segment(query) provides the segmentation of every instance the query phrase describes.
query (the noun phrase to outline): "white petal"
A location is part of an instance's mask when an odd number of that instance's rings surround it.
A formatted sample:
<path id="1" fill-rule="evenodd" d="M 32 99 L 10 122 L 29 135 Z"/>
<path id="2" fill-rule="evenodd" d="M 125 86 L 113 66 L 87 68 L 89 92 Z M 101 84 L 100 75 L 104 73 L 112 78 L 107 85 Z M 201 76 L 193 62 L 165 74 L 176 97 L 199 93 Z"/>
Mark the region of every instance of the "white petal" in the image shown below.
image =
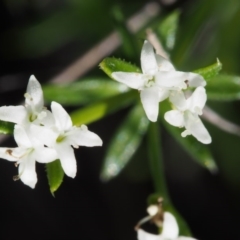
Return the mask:
<path id="1" fill-rule="evenodd" d="M 158 66 L 158 70 L 161 71 L 175 71 L 175 69 L 171 62 L 163 57 L 159 55 L 156 54 L 155 56 Z"/>
<path id="2" fill-rule="evenodd" d="M 161 102 L 167 98 L 169 97 L 169 95 L 170 91 L 168 89 L 164 88 L 160 88 L 158 89 L 159 97 L 159 102 Z"/>
<path id="3" fill-rule="evenodd" d="M 32 188 L 36 187 L 35 186 L 37 181 L 37 177 L 35 169 L 35 160 L 31 157 L 33 157 L 32 154 L 30 154 L 25 158 L 23 158 L 19 165 L 19 173 L 21 181 Z"/>
<path id="4" fill-rule="evenodd" d="M 29 81 L 27 88 L 27 92 L 30 96 L 30 98 L 26 97 L 26 104 L 32 106 L 33 110 L 34 110 L 37 112 L 41 111 L 43 107 L 43 94 L 42 89 L 40 84 L 37 80 L 34 75 L 31 75 Z"/>
<path id="5" fill-rule="evenodd" d="M 26 131 L 24 127 L 21 126 L 16 124 L 14 128 L 14 138 L 19 147 L 25 147 L 29 148 L 32 147 L 32 144 Z"/>
<path id="6" fill-rule="evenodd" d="M 176 239 L 177 240 L 197 240 L 197 239 L 189 237 L 185 237 L 181 236 Z"/>
<path id="7" fill-rule="evenodd" d="M 141 55 L 141 64 L 142 72 L 145 74 L 153 75 L 157 72 L 158 68 L 158 67 L 154 51 L 152 45 L 147 41 L 145 41 L 142 48 Z"/>
<path id="8" fill-rule="evenodd" d="M 40 119 L 39 118 L 40 118 L 38 115 L 38 117 L 39 122 L 45 126 L 48 126 L 49 127 L 54 125 L 55 123 L 55 121 L 52 113 L 48 110 L 43 110 L 40 114 L 44 113 L 46 114 L 44 118 Z"/>
<path id="9" fill-rule="evenodd" d="M 176 110 L 172 110 L 167 112 L 164 114 L 164 119 L 170 124 L 177 127 L 182 127 L 184 126 L 184 122 L 183 113 L 180 111 Z"/>
<path id="10" fill-rule="evenodd" d="M 197 87 L 202 86 L 202 87 L 206 86 L 206 82 L 202 76 L 198 74 L 189 72 L 190 73 L 184 73 L 187 74 L 188 85 L 191 87 Z"/>
<path id="11" fill-rule="evenodd" d="M 5 147 L 3 148 L 4 147 L 0 148 L 0 157 L 1 159 L 5 159 L 9 161 L 15 161 L 15 163 L 18 159 L 12 155 L 12 154 L 15 149 L 16 148 L 7 148 Z"/>
<path id="12" fill-rule="evenodd" d="M 187 110 L 184 114 L 185 126 L 186 129 L 199 141 L 205 144 L 208 144 L 212 142 L 211 137 L 208 132 L 207 130 L 198 116 L 199 115 L 195 115 L 188 111 Z"/>
<path id="13" fill-rule="evenodd" d="M 163 229 L 161 234 L 164 240 L 165 239 L 169 239 L 173 240 L 177 238 L 178 236 L 179 230 L 177 222 L 175 218 L 171 213 L 167 212 L 164 213 Z"/>
<path id="14" fill-rule="evenodd" d="M 170 96 L 169 94 L 169 99 L 174 106 L 179 110 L 183 111 L 187 109 L 187 101 L 183 92 L 181 91 L 171 91 Z"/>
<path id="15" fill-rule="evenodd" d="M 205 88 L 201 87 L 197 87 L 191 96 L 187 101 L 188 103 L 188 107 L 190 111 L 197 113 L 197 109 L 199 109 L 201 111 L 205 105 L 207 98 L 206 92 Z M 201 115 L 200 113 L 199 115 Z"/>
<path id="16" fill-rule="evenodd" d="M 72 140 L 74 144 L 71 143 L 71 145 L 77 145 L 90 147 L 97 146 L 102 146 L 102 142 L 103 143 L 100 137 L 96 134 L 86 129 L 88 128 L 84 125 L 83 125 L 79 128 L 73 128 L 74 133 L 73 131 L 69 137 L 69 141 L 71 142 Z"/>
<path id="17" fill-rule="evenodd" d="M 69 130 L 72 126 L 72 121 L 70 117 L 66 111 L 60 104 L 56 102 L 52 102 L 51 105 L 52 113 L 53 113 L 56 125 L 59 130 L 65 130 L 63 131 Z"/>
<path id="18" fill-rule="evenodd" d="M 57 159 L 58 159 L 58 157 L 57 153 L 55 149 L 47 148 L 42 146 L 38 146 L 38 148 L 35 148 L 34 155 L 36 161 L 40 163 L 48 163 L 53 161 Z"/>
<path id="19" fill-rule="evenodd" d="M 150 121 L 154 122 L 158 121 L 157 120 L 159 109 L 159 93 L 157 89 L 153 87 L 151 88 L 146 88 L 141 91 L 140 95 L 142 104 L 147 116 Z"/>
<path id="20" fill-rule="evenodd" d="M 174 71 L 169 72 L 165 71 L 160 71 L 155 74 L 155 78 L 156 84 L 160 87 L 166 87 L 172 89 L 185 89 L 187 86 L 185 82 L 187 78 L 186 77 L 186 73 L 185 73 Z"/>
<path id="21" fill-rule="evenodd" d="M 55 148 L 58 154 L 61 164 L 62 167 L 66 175 L 73 178 L 76 176 L 77 167 L 74 152 L 72 148 L 67 141 L 62 143 L 56 144 Z"/>
<path id="22" fill-rule="evenodd" d="M 44 126 L 40 126 L 32 124 L 30 127 L 30 135 L 36 138 L 42 145 L 46 145 L 50 147 L 54 145 L 59 134 L 57 134 L 59 133 L 52 130 L 53 129 Z"/>
<path id="23" fill-rule="evenodd" d="M 139 73 L 121 72 L 113 72 L 112 75 L 113 78 L 119 82 L 125 84 L 129 87 L 135 89 L 140 89 L 144 87 L 144 85 L 146 78 L 144 75 L 144 74 Z"/>
<path id="24" fill-rule="evenodd" d="M 0 120 L 16 123 L 21 124 L 23 123 L 27 116 L 27 112 L 24 106 L 2 106 L 4 107 L 0 107 Z"/>
<path id="25" fill-rule="evenodd" d="M 137 233 L 138 237 L 138 240 L 160 240 L 162 239 L 160 235 L 156 235 L 148 233 L 141 229 L 138 229 Z"/>

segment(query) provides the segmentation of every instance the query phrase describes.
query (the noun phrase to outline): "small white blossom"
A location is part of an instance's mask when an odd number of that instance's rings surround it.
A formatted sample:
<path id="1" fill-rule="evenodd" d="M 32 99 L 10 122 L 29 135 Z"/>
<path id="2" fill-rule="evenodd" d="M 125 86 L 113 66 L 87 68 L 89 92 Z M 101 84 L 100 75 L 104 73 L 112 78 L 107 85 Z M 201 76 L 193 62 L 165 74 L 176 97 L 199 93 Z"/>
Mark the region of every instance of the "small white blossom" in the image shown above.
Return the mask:
<path id="1" fill-rule="evenodd" d="M 177 222 L 175 218 L 171 213 L 167 212 L 165 212 L 163 216 L 164 218 L 163 220 L 162 233 L 158 235 L 148 233 L 141 229 L 138 229 L 137 232 L 138 236 L 138 240 L 196 240 L 196 239 L 189 237 L 187 237 L 179 236 L 179 230 Z"/>
<path id="2" fill-rule="evenodd" d="M 52 102 L 51 107 L 52 112 L 55 122 L 56 123 L 49 128 L 32 125 L 32 132 L 35 134 L 36 138 L 49 147 L 54 148 L 57 152 L 59 160 L 60 158 L 61 165 L 66 175 L 73 178 L 76 176 L 76 172 L 77 170 L 76 165 L 76 161 L 73 148 L 71 146 L 78 149 L 78 146 L 86 146 L 90 147 L 97 146 L 102 146 L 102 141 L 98 135 L 88 130 L 87 126 L 83 125 L 80 127 L 73 126 L 71 118 L 61 105 L 55 102 Z"/>
<path id="3" fill-rule="evenodd" d="M 18 165 L 18 176 L 15 177 L 15 180 L 20 179 L 25 184 L 33 188 L 34 188 L 37 181 L 37 177 L 35 169 L 35 162 L 44 163 L 48 163 L 53 161 L 57 159 L 57 154 L 55 150 L 45 147 L 39 142 L 34 139 L 30 139 L 27 133 L 23 127 L 19 125 L 15 125 L 14 132 L 14 136 L 15 140 L 19 147 L 13 148 L 0 148 L 0 157 L 7 160 L 16 162 L 16 165 Z"/>
<path id="4" fill-rule="evenodd" d="M 187 99 L 182 91 L 177 91 L 171 93 L 169 98 L 172 103 L 176 109 L 166 112 L 164 116 L 165 120 L 172 125 L 178 127 L 184 127 L 187 129 L 181 134 L 184 138 L 188 135 L 192 135 L 199 141 L 205 144 L 211 143 L 211 137 L 198 115 L 202 115 L 202 110 L 205 105 L 207 99 L 206 90 L 202 87 L 197 87 L 191 96 Z"/>
<path id="5" fill-rule="evenodd" d="M 149 120 L 156 123 L 159 109 L 159 102 L 165 100 L 169 95 L 169 90 L 179 90 L 187 88 L 187 86 L 193 87 L 204 86 L 206 85 L 205 81 L 200 75 L 193 73 L 188 73 L 176 71 L 171 63 L 171 62 L 159 55 L 155 55 L 152 45 L 147 41 L 145 41 L 141 52 L 141 63 L 142 73 L 124 72 L 113 72 L 112 77 L 116 80 L 127 85 L 129 87 L 140 91 L 140 96 L 143 107 Z"/>
<path id="6" fill-rule="evenodd" d="M 43 94 L 42 89 L 40 84 L 34 76 L 32 75 L 29 80 L 28 86 L 27 87 L 27 91 L 24 96 L 25 96 L 25 106 L 6 106 L 0 107 L 0 120 L 11 122 L 24 126 L 26 130 L 28 129 L 30 125 L 34 123 L 39 125 L 41 124 L 45 125 L 52 124 L 53 119 L 51 113 L 47 110 L 44 107 Z"/>

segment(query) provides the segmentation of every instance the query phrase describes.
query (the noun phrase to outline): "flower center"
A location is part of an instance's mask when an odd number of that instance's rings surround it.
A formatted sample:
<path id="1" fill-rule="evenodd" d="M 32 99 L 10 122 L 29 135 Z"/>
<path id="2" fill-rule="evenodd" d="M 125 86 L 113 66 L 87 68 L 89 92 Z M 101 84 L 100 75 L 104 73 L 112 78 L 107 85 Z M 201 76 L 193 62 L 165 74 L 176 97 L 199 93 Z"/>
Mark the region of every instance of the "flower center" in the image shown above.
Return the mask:
<path id="1" fill-rule="evenodd" d="M 59 143 L 63 141 L 66 137 L 65 135 L 59 135 L 57 139 L 56 140 L 57 143 Z"/>
<path id="2" fill-rule="evenodd" d="M 146 77 L 145 86 L 146 87 L 151 87 L 155 85 L 155 81 L 154 76 L 150 75 Z"/>

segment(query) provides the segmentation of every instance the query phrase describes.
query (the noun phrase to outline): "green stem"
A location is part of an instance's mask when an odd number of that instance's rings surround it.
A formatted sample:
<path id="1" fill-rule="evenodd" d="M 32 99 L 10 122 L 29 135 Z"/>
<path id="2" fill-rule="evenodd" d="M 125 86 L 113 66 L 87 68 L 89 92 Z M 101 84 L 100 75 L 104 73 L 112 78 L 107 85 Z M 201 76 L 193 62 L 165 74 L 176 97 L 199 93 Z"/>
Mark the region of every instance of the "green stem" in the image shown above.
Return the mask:
<path id="1" fill-rule="evenodd" d="M 152 178 L 154 186 L 156 193 L 161 195 L 164 199 L 165 203 L 170 201 L 170 200 L 165 179 L 164 168 L 162 152 L 161 143 L 161 139 L 160 132 L 158 127 L 158 123 L 150 123 L 150 124 L 147 137 L 148 137 L 148 152 L 150 168 Z"/>

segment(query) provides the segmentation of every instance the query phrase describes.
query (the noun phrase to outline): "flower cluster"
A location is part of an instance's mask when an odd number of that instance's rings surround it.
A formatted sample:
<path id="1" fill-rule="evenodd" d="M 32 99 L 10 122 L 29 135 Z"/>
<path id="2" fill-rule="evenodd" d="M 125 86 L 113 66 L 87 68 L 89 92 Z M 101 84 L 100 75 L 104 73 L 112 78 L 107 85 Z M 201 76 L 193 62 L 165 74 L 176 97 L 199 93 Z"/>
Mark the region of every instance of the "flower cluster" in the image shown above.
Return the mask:
<path id="1" fill-rule="evenodd" d="M 138 240 L 196 240 L 196 239 L 189 237 L 179 236 L 179 229 L 178 224 L 174 216 L 169 212 L 164 212 L 162 206 L 162 198 L 160 198 L 159 201 L 158 205 L 150 205 L 147 209 L 149 216 L 145 217 L 144 219 L 140 221 L 140 224 L 136 226 L 137 233 L 138 237 Z M 141 224 L 149 220 L 155 223 L 155 225 L 161 228 L 161 234 L 157 235 L 146 232 L 140 228 L 139 228 Z"/>
<path id="2" fill-rule="evenodd" d="M 141 63 L 142 73 L 122 72 L 113 72 L 112 77 L 116 80 L 127 85 L 129 87 L 140 91 L 140 96 L 143 107 L 149 120 L 153 122 L 157 121 L 159 109 L 159 102 L 160 102 L 168 98 L 173 106 L 173 110 L 166 112 L 164 117 L 166 121 L 172 125 L 180 128 L 185 127 L 186 130 L 182 132 L 182 136 L 192 135 L 199 141 L 205 144 L 211 143 L 211 138 L 199 117 L 201 114 L 207 98 L 205 88 L 206 82 L 201 75 L 194 73 L 176 71 L 171 62 L 159 55 L 155 54 L 153 47 L 148 41 L 145 41 L 141 52 Z M 190 97 L 186 98 L 186 92 L 187 88 L 195 88 L 195 90 Z"/>
<path id="3" fill-rule="evenodd" d="M 67 176 L 74 178 L 77 170 L 76 165 L 76 161 L 73 148 L 71 146 L 77 149 L 79 145 L 91 147 L 94 146 L 102 146 L 102 141 L 98 135 L 88 130 L 84 124 L 80 127 L 73 126 L 70 116 L 68 114 L 59 103 L 53 102 L 51 104 L 51 112 L 44 107 L 43 94 L 41 86 L 34 76 L 31 76 L 27 87 L 27 91 L 25 95 L 25 106 L 6 106 L 0 107 L 0 120 L 11 122 L 15 123 L 14 132 L 14 138 L 18 146 L 15 148 L 0 148 L 0 158 L 15 162 L 18 167 L 18 176 L 14 179 L 21 179 L 22 182 L 32 188 L 34 188 L 37 181 L 37 177 L 35 169 L 35 162 L 44 163 L 48 163 L 59 159 L 62 167 Z"/>

